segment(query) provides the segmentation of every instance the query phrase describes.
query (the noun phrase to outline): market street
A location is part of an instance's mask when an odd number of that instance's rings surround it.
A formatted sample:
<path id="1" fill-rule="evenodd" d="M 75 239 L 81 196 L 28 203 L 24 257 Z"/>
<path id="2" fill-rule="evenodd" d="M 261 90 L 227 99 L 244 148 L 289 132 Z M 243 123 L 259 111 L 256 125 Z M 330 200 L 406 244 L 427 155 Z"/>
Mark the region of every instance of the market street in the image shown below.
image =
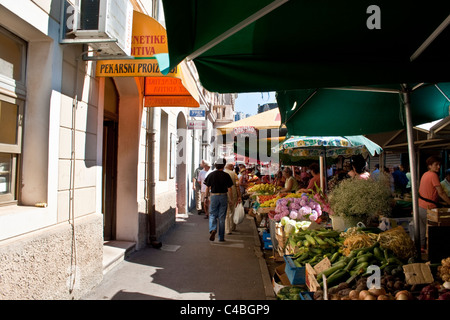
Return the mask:
<path id="1" fill-rule="evenodd" d="M 133 253 L 125 260 L 105 275 L 101 284 L 84 297 L 85 300 L 159 300 L 164 299 L 187 300 L 259 300 L 274 299 L 273 291 L 270 278 L 265 261 L 261 256 L 260 239 L 258 235 L 254 218 L 247 216 L 232 235 L 227 235 L 224 243 L 218 242 L 218 238 L 213 242 L 209 241 L 208 226 L 208 221 L 203 215 L 191 214 L 178 218 L 174 227 L 165 234 L 161 240 L 162 246 L 159 250 L 149 247 Z"/>

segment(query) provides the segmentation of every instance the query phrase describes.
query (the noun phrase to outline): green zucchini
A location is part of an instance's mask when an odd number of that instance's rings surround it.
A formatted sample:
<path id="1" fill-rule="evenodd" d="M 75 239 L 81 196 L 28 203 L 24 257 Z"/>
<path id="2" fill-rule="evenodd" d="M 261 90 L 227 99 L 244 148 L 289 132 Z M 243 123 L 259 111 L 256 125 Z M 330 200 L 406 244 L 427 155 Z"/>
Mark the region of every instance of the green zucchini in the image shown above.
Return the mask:
<path id="1" fill-rule="evenodd" d="M 339 252 L 336 252 L 331 256 L 330 261 L 332 263 L 334 263 L 336 261 L 340 254 Z"/>
<path id="2" fill-rule="evenodd" d="M 346 263 L 344 262 L 337 264 L 336 265 L 329 268 L 323 271 L 316 276 L 316 279 L 319 280 L 321 279 L 323 274 L 328 277 L 330 275 L 334 272 L 338 270 L 339 270 L 343 269 L 346 265 Z"/>
<path id="3" fill-rule="evenodd" d="M 306 239 L 307 241 L 308 239 L 308 243 L 309 241 L 311 245 L 316 245 L 316 242 L 312 236 L 308 234 L 305 235 Z"/>
<path id="4" fill-rule="evenodd" d="M 320 245 L 324 245 L 327 243 L 319 237 L 318 236 L 314 236 L 313 239 Z"/>
<path id="5" fill-rule="evenodd" d="M 299 262 L 304 260 L 308 258 L 309 254 L 310 253 L 306 252 L 304 253 L 295 260 L 298 261 L 299 261 Z"/>
<path id="6" fill-rule="evenodd" d="M 375 247 L 373 251 L 374 252 L 374 256 L 378 259 L 376 260 L 382 261 L 384 258 L 383 254 L 380 248 L 376 247 Z"/>
<path id="7" fill-rule="evenodd" d="M 356 265 L 357 260 L 356 256 L 355 258 L 351 258 L 353 259 L 345 266 L 344 270 L 349 271 Z"/>
<path id="8" fill-rule="evenodd" d="M 366 254 L 365 254 L 361 256 L 357 257 L 357 264 L 359 264 L 363 262 L 368 262 L 373 256 L 373 254 L 372 253 L 368 253 Z"/>
<path id="9" fill-rule="evenodd" d="M 334 285 L 339 283 L 348 276 L 348 272 L 345 270 L 339 270 L 328 278 L 327 279 L 327 286 L 330 287 L 334 286 Z"/>
<path id="10" fill-rule="evenodd" d="M 358 264 L 353 268 L 353 270 L 358 271 L 360 271 L 362 269 L 365 271 L 367 268 L 369 264 L 367 263 L 369 262 L 362 262 Z"/>

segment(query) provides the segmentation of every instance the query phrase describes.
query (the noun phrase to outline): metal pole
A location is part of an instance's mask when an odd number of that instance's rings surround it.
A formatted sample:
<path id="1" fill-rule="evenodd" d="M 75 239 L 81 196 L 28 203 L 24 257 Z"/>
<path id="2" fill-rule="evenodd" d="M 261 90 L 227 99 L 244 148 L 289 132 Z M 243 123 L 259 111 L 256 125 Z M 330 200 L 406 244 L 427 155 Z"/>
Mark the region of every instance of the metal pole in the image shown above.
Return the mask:
<path id="1" fill-rule="evenodd" d="M 412 206 L 413 210 L 414 232 L 414 241 L 418 256 L 419 258 L 421 255 L 420 230 L 419 208 L 418 203 L 418 188 L 417 171 L 415 150 L 414 145 L 414 141 L 412 119 L 410 101 L 410 93 L 405 84 L 403 84 L 402 96 L 405 109 L 406 123 L 409 159 L 410 163 L 411 181 Z"/>

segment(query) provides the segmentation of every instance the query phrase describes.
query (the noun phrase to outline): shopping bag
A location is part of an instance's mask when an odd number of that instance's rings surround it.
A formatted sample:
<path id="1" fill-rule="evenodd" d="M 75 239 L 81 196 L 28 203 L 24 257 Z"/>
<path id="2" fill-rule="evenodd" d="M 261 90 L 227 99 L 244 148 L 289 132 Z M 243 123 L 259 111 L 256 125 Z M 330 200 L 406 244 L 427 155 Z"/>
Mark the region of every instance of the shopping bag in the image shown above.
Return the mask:
<path id="1" fill-rule="evenodd" d="M 241 202 L 236 206 L 235 211 L 233 217 L 233 221 L 235 224 L 239 224 L 243 222 L 245 215 L 244 208 Z"/>

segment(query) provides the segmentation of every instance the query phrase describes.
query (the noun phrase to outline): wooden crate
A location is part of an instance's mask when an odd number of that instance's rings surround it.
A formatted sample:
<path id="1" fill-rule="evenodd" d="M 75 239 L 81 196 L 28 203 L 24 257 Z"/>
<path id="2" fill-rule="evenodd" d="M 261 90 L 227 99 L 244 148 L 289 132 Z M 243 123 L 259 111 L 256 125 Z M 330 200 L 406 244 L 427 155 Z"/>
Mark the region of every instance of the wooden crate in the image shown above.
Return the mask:
<path id="1" fill-rule="evenodd" d="M 450 226 L 450 208 L 435 208 L 431 209 L 427 209 L 427 219 L 435 225 L 441 226 Z"/>
<path id="2" fill-rule="evenodd" d="M 266 214 L 270 212 L 275 210 L 275 207 L 260 207 L 257 209 L 258 213 L 265 214 Z"/>

